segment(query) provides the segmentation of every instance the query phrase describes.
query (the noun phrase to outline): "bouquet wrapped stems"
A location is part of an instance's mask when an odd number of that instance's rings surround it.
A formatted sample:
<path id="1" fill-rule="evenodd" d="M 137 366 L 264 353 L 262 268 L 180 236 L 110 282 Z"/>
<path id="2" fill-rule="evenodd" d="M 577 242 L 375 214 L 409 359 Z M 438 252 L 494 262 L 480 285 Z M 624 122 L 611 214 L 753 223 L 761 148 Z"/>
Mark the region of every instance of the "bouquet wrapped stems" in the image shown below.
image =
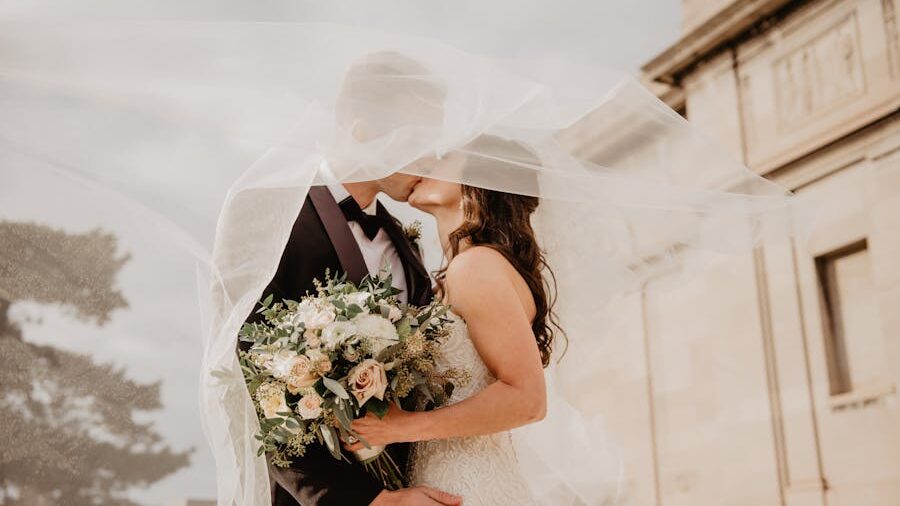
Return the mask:
<path id="1" fill-rule="evenodd" d="M 375 446 L 354 452 L 359 461 L 371 475 L 379 479 L 387 490 L 397 490 L 406 487 L 407 483 L 404 474 L 390 454 L 384 446 Z"/>

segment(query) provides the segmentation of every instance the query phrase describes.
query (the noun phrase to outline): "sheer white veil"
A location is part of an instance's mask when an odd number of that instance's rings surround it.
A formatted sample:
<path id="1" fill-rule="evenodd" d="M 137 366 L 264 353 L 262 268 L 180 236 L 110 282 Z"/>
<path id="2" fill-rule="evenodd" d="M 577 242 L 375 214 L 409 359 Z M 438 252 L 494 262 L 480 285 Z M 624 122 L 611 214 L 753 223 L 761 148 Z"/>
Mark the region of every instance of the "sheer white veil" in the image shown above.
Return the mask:
<path id="1" fill-rule="evenodd" d="M 75 194 L 88 186 L 147 230 L 149 252 L 155 242 L 177 244 L 196 259 L 203 341 L 201 393 L 203 423 L 217 463 L 219 504 L 269 504 L 267 471 L 252 436 L 259 426 L 235 357 L 237 331 L 275 271 L 293 223 L 311 185 L 382 178 L 396 170 L 542 198 L 534 223 L 558 282 L 557 312 L 570 341 L 567 353 L 548 370 L 551 409 L 545 421 L 517 432 L 521 461 L 544 504 L 612 504 L 617 501 L 623 470 L 590 397 L 600 387 L 584 379 L 602 358 L 592 351 L 616 343 L 618 322 L 608 308 L 617 297 L 639 289 L 658 272 L 675 269 L 687 274 L 708 266 L 718 256 L 749 251 L 766 241 L 795 236 L 809 223 L 803 205 L 785 191 L 752 172 L 701 135 L 631 76 L 611 69 L 581 67 L 549 61 L 509 61 L 468 54 L 434 41 L 329 24 L 212 22 L 33 21 L 0 24 L 0 159 L 9 171 L 46 171 L 66 180 Z M 465 152 L 468 162 L 465 171 L 441 170 L 427 159 Z M 534 155 L 526 160 L 508 150 L 510 140 Z M 183 290 L 194 291 L 194 281 L 185 279 Z"/>

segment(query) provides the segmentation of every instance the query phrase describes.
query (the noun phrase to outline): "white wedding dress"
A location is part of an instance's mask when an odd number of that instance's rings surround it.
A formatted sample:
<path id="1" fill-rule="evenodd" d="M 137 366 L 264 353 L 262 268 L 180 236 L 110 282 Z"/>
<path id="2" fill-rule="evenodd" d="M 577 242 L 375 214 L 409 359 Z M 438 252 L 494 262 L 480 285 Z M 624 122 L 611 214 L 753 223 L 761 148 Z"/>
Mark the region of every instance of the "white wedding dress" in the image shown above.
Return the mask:
<path id="1" fill-rule="evenodd" d="M 420 442 L 413 445 L 410 461 L 409 476 L 411 485 L 425 485 L 462 496 L 464 505 L 536 505 L 529 485 L 521 472 L 510 432 L 502 432 L 489 435 Z M 460 318 L 452 314 L 453 320 L 450 333 L 443 346 L 444 356 L 437 366 L 442 369 L 456 368 L 468 371 L 471 377 L 470 381 L 456 388 L 448 404 L 459 402 L 476 394 L 493 382 L 494 378 L 482 360 L 470 338 L 466 323 Z"/>

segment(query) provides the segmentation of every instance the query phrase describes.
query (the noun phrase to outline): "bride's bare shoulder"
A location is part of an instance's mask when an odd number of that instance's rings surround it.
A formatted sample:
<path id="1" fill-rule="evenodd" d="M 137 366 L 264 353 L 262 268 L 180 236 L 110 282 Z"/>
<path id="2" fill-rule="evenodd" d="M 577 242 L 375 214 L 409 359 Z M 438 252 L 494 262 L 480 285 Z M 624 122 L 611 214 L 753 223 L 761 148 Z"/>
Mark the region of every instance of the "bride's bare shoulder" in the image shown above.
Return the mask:
<path id="1" fill-rule="evenodd" d="M 474 275 L 482 274 L 489 275 L 504 272 L 508 269 L 513 269 L 512 265 L 506 257 L 495 249 L 485 246 L 473 246 L 458 254 L 449 264 L 446 272 L 446 276 L 449 282 L 451 277 L 461 280 L 470 278 Z"/>
<path id="2" fill-rule="evenodd" d="M 489 247 L 480 246 L 470 248 L 459 254 L 448 265 L 444 281 L 447 302 L 453 307 L 455 312 L 467 320 L 471 326 L 472 318 L 495 318 L 497 314 L 520 314 L 533 318 L 534 305 L 528 286 L 510 261 L 501 253 Z"/>
<path id="3" fill-rule="evenodd" d="M 511 286 L 511 282 L 518 273 L 504 255 L 492 248 L 481 246 L 475 246 L 467 249 L 456 256 L 448 265 L 444 279 L 449 295 L 458 300 L 462 298 L 468 299 L 488 291 L 500 290 Z"/>

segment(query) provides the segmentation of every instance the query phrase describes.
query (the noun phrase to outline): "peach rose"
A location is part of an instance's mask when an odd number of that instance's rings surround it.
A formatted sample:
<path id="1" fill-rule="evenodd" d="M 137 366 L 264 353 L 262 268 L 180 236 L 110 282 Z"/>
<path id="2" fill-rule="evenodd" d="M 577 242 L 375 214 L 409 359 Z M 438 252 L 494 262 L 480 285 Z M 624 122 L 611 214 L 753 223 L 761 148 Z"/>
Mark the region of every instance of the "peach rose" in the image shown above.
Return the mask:
<path id="1" fill-rule="evenodd" d="M 360 406 L 364 405 L 370 398 L 375 397 L 382 401 L 388 384 L 384 365 L 373 359 L 367 359 L 362 362 L 352 369 L 348 377 L 348 383 L 351 391 L 358 401 Z"/>
<path id="2" fill-rule="evenodd" d="M 294 358 L 290 373 L 285 380 L 288 390 L 293 394 L 297 394 L 301 389 L 310 387 L 315 384 L 319 377 L 314 371 L 314 365 L 311 359 L 305 355 L 299 355 Z"/>
<path id="3" fill-rule="evenodd" d="M 322 405 L 323 400 L 317 393 L 311 393 L 302 397 L 298 402 L 296 410 L 300 417 L 305 420 L 314 419 L 320 416 L 322 412 L 321 403 Z"/>

